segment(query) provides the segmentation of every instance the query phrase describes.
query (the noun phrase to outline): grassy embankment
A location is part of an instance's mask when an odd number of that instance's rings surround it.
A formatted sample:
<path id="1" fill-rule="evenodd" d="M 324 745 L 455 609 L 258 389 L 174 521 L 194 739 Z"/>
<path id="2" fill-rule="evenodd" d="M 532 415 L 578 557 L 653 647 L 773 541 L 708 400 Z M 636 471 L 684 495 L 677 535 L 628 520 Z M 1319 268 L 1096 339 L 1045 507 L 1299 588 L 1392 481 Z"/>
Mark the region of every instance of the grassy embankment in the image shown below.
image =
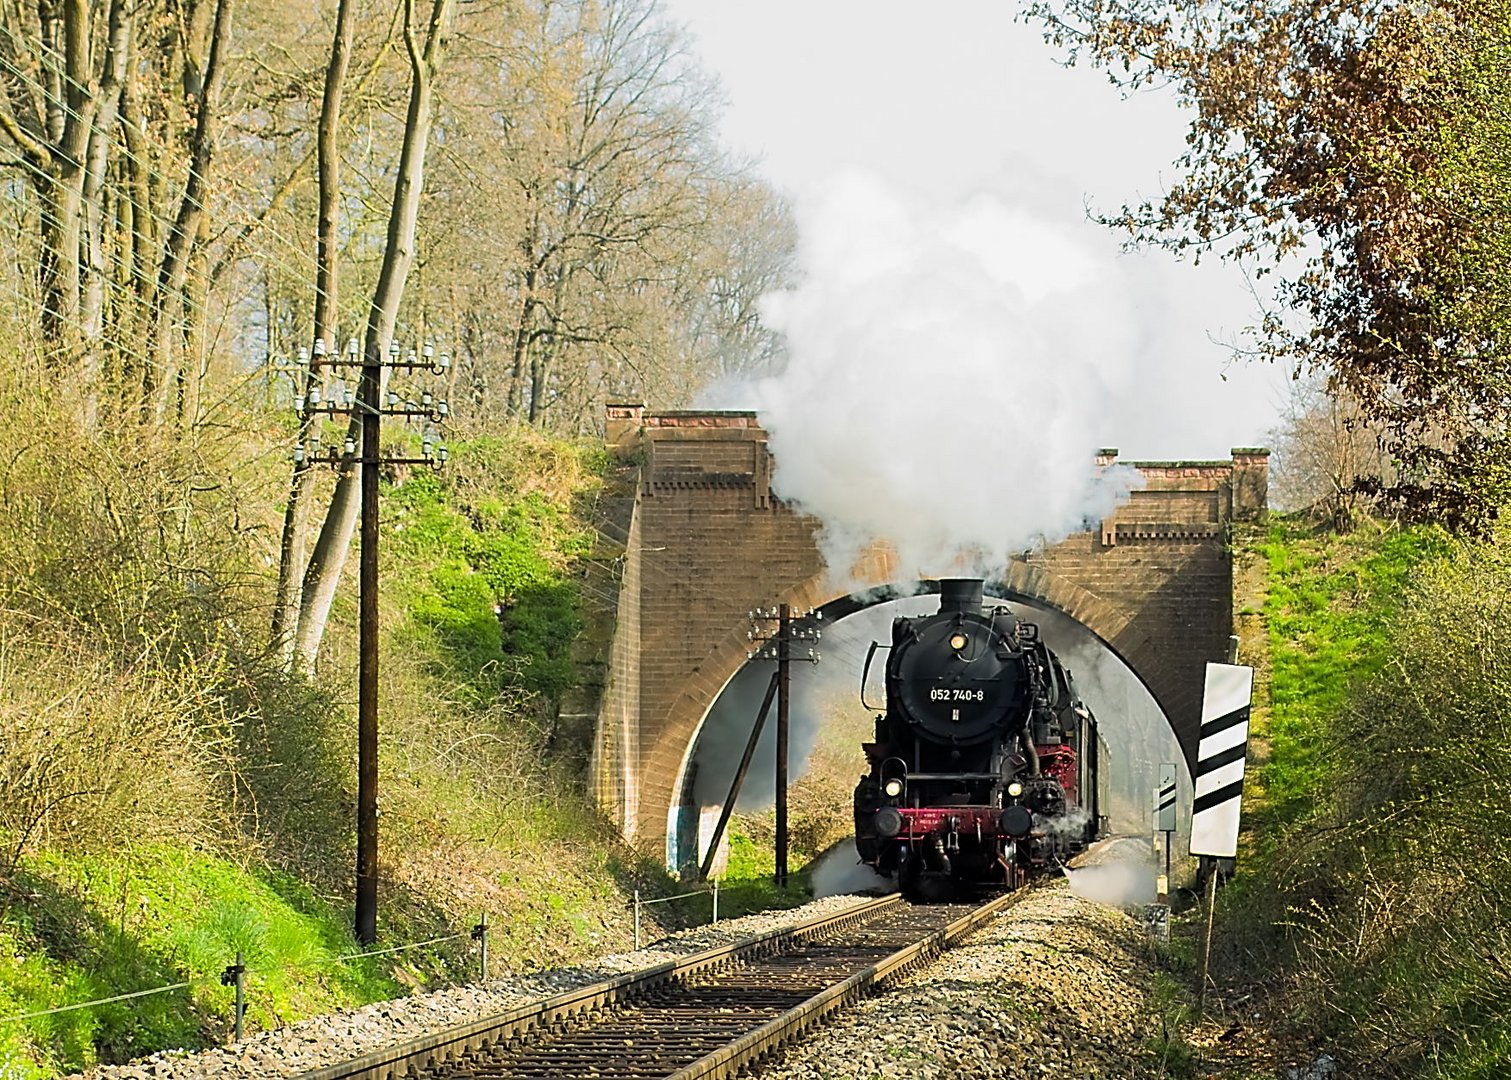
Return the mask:
<path id="1" fill-rule="evenodd" d="M 356 958 L 349 931 L 353 857 L 355 640 L 351 589 L 338 601 L 319 675 L 311 682 L 282 675 L 266 644 L 282 472 L 276 431 L 263 448 L 221 442 L 98 446 L 76 438 L 61 418 L 40 411 L 15 428 L 49 454 L 7 451 L 6 498 L 0 501 L 0 981 L 0 1071 L 9 1079 L 45 1077 L 170 1046 L 202 1046 L 227 1037 L 231 991 L 218 978 L 239 951 L 247 958 L 252 1029 L 469 975 L 477 961 L 466 939 L 395 957 Z M 464 932 L 481 910 L 492 913 L 495 967 L 539 967 L 630 943 L 627 892 L 675 889 L 658 867 L 625 849 L 582 799 L 580 750 L 559 747 L 552 703 L 574 677 L 569 650 L 579 624 L 573 565 L 593 539 L 574 509 L 593 494 L 598 462 L 572 448 L 521 431 L 456 446 L 447 473 L 389 476 L 384 492 L 380 946 Z M 18 1022 L 5 1017 L 181 981 L 192 985 L 160 996 Z"/>
<path id="2" fill-rule="evenodd" d="M 1330 1049 L 1351 1076 L 1489 1078 L 1511 1072 L 1511 1037 L 1505 1019 L 1511 996 L 1503 897 L 1511 893 L 1511 674 L 1511 650 L 1504 631 L 1511 608 L 1511 556 L 1506 529 L 1483 541 L 1454 540 L 1433 529 L 1399 530 L 1370 525 L 1346 537 L 1317 532 L 1299 522 L 1281 519 L 1246 546 L 1257 564 L 1253 602 L 1239 616 L 1243 626 L 1263 622 L 1262 638 L 1246 633 L 1245 659 L 1255 662 L 1260 674 L 1245 814 L 1247 850 L 1237 878 L 1223 891 L 1218 937 L 1220 980 L 1229 985 L 1258 985 L 1281 1036 Z"/>

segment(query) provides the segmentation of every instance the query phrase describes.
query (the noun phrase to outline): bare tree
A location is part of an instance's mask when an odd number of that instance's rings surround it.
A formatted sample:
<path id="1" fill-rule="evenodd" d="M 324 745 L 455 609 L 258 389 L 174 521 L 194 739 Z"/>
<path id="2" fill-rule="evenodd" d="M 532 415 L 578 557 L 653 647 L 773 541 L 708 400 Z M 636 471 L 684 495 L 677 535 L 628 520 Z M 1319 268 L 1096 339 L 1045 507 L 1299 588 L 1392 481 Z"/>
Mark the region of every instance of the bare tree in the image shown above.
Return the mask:
<path id="1" fill-rule="evenodd" d="M 718 150 L 709 125 L 715 88 L 694 66 L 677 31 L 662 24 L 652 0 L 533 0 L 510 13 L 513 32 L 478 25 L 460 46 L 476 76 L 447 90 L 445 151 L 436 164 L 445 178 L 427 227 L 429 301 L 457 343 L 464 418 L 508 416 L 568 433 L 596 426 L 603 397 L 627 393 L 678 402 L 745 349 L 764 350 L 754 306 L 757 279 L 781 279 L 754 264 L 790 260 L 791 236 L 763 215 L 781 202 Z"/>
<path id="2" fill-rule="evenodd" d="M 0 6 L 0 152 L 0 165 L 26 181 L 9 187 L 0 312 L 36 350 L 87 425 L 180 423 L 191 432 L 230 422 L 279 437 L 269 407 L 286 408 L 287 392 L 253 371 L 273 349 L 318 340 L 329 352 L 359 316 L 385 351 L 399 321 L 443 335 L 453 347 L 461 427 L 512 418 L 571 433 L 596 426 L 604 397 L 631 393 L 669 404 L 686 400 L 709 377 L 769 362 L 774 354 L 754 301 L 790 268 L 791 232 L 779 199 L 717 149 L 709 121 L 712 92 L 651 0 L 473 0 L 438 84 L 436 67 L 445 34 L 426 39 L 425 16 L 440 17 L 419 0 L 341 0 L 324 6 L 285 0 L 23 0 Z M 357 499 L 351 476 L 338 476 L 334 500 L 306 559 L 305 527 L 322 484 L 307 467 L 290 476 L 279 541 L 272 637 L 290 664 L 313 661 L 350 540 Z M 408 71 L 392 61 L 402 31 Z M 302 236 L 318 221 L 314 256 Z"/>
<path id="3" fill-rule="evenodd" d="M 339 0 L 333 41 L 325 77 L 317 135 L 318 199 L 316 273 L 313 358 L 317 363 L 322 353 L 339 354 L 341 347 L 337 332 L 339 288 L 339 258 L 338 225 L 340 186 L 339 130 L 342 100 L 352 48 L 354 0 Z M 272 629 L 273 642 L 288 664 L 293 662 L 293 631 L 299 620 L 300 594 L 298 583 L 305 564 L 306 551 L 303 524 L 315 463 L 303 458 L 295 463 L 281 535 L 278 582 Z M 297 439 L 304 445 L 314 424 L 311 415 L 302 418 Z M 305 374 L 307 392 L 309 380 L 320 377 L 314 368 Z"/>
<path id="4" fill-rule="evenodd" d="M 748 377 L 771 373 L 781 360 L 780 342 L 760 319 L 758 303 L 763 295 L 792 285 L 796 276 L 796 227 L 786 202 L 763 184 L 737 176 L 713 185 L 709 194 L 709 234 L 694 252 L 693 272 L 687 276 L 686 318 L 700 379 Z"/>
<path id="5" fill-rule="evenodd" d="M 92 421 L 97 359 L 94 351 L 101 332 L 98 303 L 85 310 L 84 297 L 97 297 L 103 290 L 104 261 L 100 249 L 101 206 L 106 152 L 119 103 L 130 38 L 132 5 L 125 0 L 112 0 L 103 33 L 89 0 L 0 7 L 0 77 L 5 89 L 0 101 L 0 127 L 10 139 L 38 197 L 39 269 L 42 335 L 61 364 L 83 359 L 84 373 L 90 384 L 85 411 Z"/>
<path id="6" fill-rule="evenodd" d="M 1272 496 L 1281 509 L 1304 511 L 1340 531 L 1349 531 L 1370 502 L 1359 482 L 1372 477 L 1389 484 L 1394 482 L 1394 467 L 1363 412 L 1346 391 L 1330 386 L 1325 378 L 1315 375 L 1293 381 L 1290 398 L 1283 412 L 1281 425 L 1273 431 Z"/>
<path id="7" fill-rule="evenodd" d="M 415 19 L 415 0 L 404 0 L 404 41 L 411 68 L 411 92 L 396 176 L 382 267 L 371 299 L 363 348 L 368 363 L 382 362 L 392 338 L 410 269 L 413 264 L 426 152 L 433 114 L 435 80 L 449 21 L 451 0 L 434 0 L 424 46 L 419 42 Z M 313 667 L 350 544 L 359 505 L 355 468 L 342 473 L 306 571 L 295 638 L 295 660 L 308 670 Z"/>
<path id="8" fill-rule="evenodd" d="M 219 103 L 234 0 L 217 0 L 202 84 L 198 94 L 195 126 L 189 144 L 189 174 L 172 227 L 168 230 L 151 305 L 153 317 L 148 356 L 142 366 L 144 408 L 157 423 L 163 421 L 176 394 L 178 416 L 183 417 L 187 378 L 174 331 L 182 332 L 181 322 L 190 312 L 185 293 L 196 243 L 202 244 L 204 236 L 208 175 L 216 137 Z"/>

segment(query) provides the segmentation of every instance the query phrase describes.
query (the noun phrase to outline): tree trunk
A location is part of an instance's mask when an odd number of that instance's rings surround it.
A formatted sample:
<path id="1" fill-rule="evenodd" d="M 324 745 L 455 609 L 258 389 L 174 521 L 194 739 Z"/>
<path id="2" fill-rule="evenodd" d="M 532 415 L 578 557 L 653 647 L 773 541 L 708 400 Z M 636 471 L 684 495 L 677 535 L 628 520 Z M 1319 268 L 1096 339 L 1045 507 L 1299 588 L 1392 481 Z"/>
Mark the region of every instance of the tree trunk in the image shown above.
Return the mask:
<path id="1" fill-rule="evenodd" d="M 385 361 L 414 254 L 417 219 L 424 174 L 424 162 L 433 109 L 433 78 L 438 66 L 451 0 L 434 0 L 427 39 L 422 53 L 414 34 L 414 0 L 405 0 L 405 40 L 411 64 L 411 91 L 382 266 L 370 306 L 364 342 L 364 358 L 370 365 Z M 296 638 L 297 660 L 305 670 L 312 670 L 355 525 L 357 505 L 355 470 L 343 471 L 306 575 Z"/>
<path id="2" fill-rule="evenodd" d="M 550 331 L 545 345 L 537 344 L 532 348 L 530 360 L 531 380 L 531 398 L 529 412 L 529 422 L 534 426 L 543 426 L 545 412 L 548 407 L 547 391 L 552 365 L 561 341 L 555 332 L 558 322 L 558 313 L 563 310 L 563 298 L 566 282 L 566 271 L 557 275 L 553 287 L 552 306 L 548 315 Z"/>
<path id="3" fill-rule="evenodd" d="M 86 161 L 91 148 L 100 101 L 114 95 L 119 28 L 124 17 L 123 0 L 112 0 L 105 72 L 97 78 L 93 70 L 91 0 L 43 0 L 36 5 L 43 57 L 39 81 L 40 101 L 33 104 L 29 91 L 17 89 L 12 79 L 8 97 L 0 102 L 0 124 L 31 174 L 40 205 L 38 220 L 40 243 L 38 273 L 41 301 L 40 323 L 53 365 L 72 378 L 71 366 L 79 359 L 83 263 L 92 257 L 86 245 L 85 207 Z M 21 66 L 16 48 L 31 51 L 37 43 L 17 40 L 18 13 L 8 7 L 3 14 L 5 43 L 0 48 L 0 69 L 17 77 Z"/>
<path id="4" fill-rule="evenodd" d="M 65 78 L 47 95 L 48 129 L 56 141 L 42 191 L 43 260 L 42 265 L 43 330 L 66 363 L 76 354 L 81 294 L 82 213 L 85 172 L 84 162 L 99 100 L 92 94 L 90 0 L 63 0 L 54 9 L 54 18 L 43 18 L 44 35 L 61 20 L 61 50 Z"/>
<path id="5" fill-rule="evenodd" d="M 77 334 L 80 318 L 80 263 L 84 169 L 76 162 L 60 161 L 38 185 L 41 204 L 41 262 L 42 328 L 44 336 L 62 362 L 77 352 Z"/>
<path id="6" fill-rule="evenodd" d="M 185 301 L 181 344 L 183 361 L 180 366 L 180 382 L 183 387 L 179 404 L 178 423 L 187 429 L 197 426 L 203 418 L 203 393 L 211 362 L 211 353 L 208 343 L 209 254 L 210 224 L 208 214 L 200 218 L 197 236 L 191 248 L 190 269 L 184 288 Z"/>
<path id="7" fill-rule="evenodd" d="M 531 425 L 539 426 L 542 420 L 545 407 L 545 387 L 548 361 L 547 350 L 537 346 L 532 352 L 530 363 L 531 389 L 528 419 Z"/>
<path id="8" fill-rule="evenodd" d="M 113 0 L 110 8 L 107 53 L 98 97 L 98 112 L 89 132 L 85 170 L 81 187 L 82 217 L 82 243 L 80 263 L 83 277 L 78 325 L 80 337 L 80 419 L 86 430 L 96 426 L 102 377 L 105 330 L 105 299 L 110 273 L 110 260 L 106 250 L 104 190 L 127 60 L 131 23 L 125 0 Z"/>
<path id="9" fill-rule="evenodd" d="M 216 131 L 219 89 L 224 79 L 224 56 L 229 36 L 234 0 L 218 0 L 190 150 L 189 175 L 174 224 L 168 237 L 158 275 L 149 352 L 143 367 L 144 406 L 149 420 L 160 423 L 165 419 L 175 388 L 179 397 L 179 409 L 182 413 L 185 377 L 181 367 L 181 352 L 175 331 L 185 316 L 185 290 L 192 249 L 199 234 Z"/>
<path id="10" fill-rule="evenodd" d="M 525 408 L 525 382 L 530 340 L 530 326 L 535 304 L 531 294 L 533 287 L 533 273 L 526 276 L 525 295 L 521 305 L 513 348 L 507 404 L 509 414 L 513 417 L 521 417 Z"/>
<path id="11" fill-rule="evenodd" d="M 339 208 L 339 127 L 342 97 L 349 64 L 353 33 L 352 0 L 339 0 L 335 33 L 325 80 L 317 138 L 318 200 L 316 290 L 314 341 L 324 343 L 330 357 L 340 356 L 342 348 L 338 332 L 339 266 L 338 234 Z M 286 666 L 291 666 L 299 654 L 294 647 L 294 630 L 299 623 L 301 574 L 306 562 L 305 518 L 314 462 L 303 460 L 295 464 L 281 537 L 278 590 L 272 626 L 272 638 Z M 299 445 L 304 445 L 313 426 L 311 419 L 302 419 L 298 432 Z M 306 377 L 306 395 L 311 380 L 319 377 L 313 367 Z M 312 350 L 312 358 L 318 355 L 319 349 Z"/>
<path id="12" fill-rule="evenodd" d="M 121 101 L 121 124 L 126 151 L 123 157 L 125 195 L 130 205 L 131 232 L 129 250 L 123 253 L 130 289 L 122 298 L 123 310 L 117 321 L 120 407 L 123 411 L 134 407 L 136 396 L 130 388 L 142 386 L 147 378 L 146 331 L 151 295 L 151 267 L 157 239 L 152 208 L 151 173 L 152 165 L 145 129 L 146 120 L 141 105 L 134 62 L 128 65 Z"/>

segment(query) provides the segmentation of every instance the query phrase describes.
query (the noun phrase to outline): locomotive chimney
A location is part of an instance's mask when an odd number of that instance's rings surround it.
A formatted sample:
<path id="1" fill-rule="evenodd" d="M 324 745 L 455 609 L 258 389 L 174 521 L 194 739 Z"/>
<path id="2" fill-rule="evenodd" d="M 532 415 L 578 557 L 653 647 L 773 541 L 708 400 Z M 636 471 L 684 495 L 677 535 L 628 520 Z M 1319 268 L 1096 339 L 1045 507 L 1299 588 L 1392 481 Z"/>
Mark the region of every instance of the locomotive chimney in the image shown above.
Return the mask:
<path id="1" fill-rule="evenodd" d="M 969 578 L 967 579 L 940 579 L 940 612 L 959 612 L 980 613 L 983 601 L 983 579 Z"/>

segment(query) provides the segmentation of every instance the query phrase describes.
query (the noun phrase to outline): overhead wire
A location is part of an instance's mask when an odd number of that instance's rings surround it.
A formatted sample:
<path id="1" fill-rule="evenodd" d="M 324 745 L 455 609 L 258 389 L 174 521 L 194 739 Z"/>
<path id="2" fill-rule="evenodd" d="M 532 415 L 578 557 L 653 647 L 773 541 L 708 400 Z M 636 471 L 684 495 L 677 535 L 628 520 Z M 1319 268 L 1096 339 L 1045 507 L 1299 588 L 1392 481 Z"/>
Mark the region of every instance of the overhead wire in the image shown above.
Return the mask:
<path id="1" fill-rule="evenodd" d="M 107 253 L 106 284 L 109 288 L 129 287 L 134 283 L 152 290 L 157 287 L 158 265 L 137 266 L 124 245 L 113 245 Z M 313 271 L 316 259 L 302 237 L 297 239 L 265 218 L 255 224 L 256 235 L 270 238 L 286 253 L 291 253 L 304 268 Z M 246 378 L 225 393 L 204 412 L 207 419 L 252 381 L 270 375 L 265 362 L 261 365 L 248 365 Z M 163 363 L 140 348 L 116 339 L 111 346 L 117 353 L 132 360 L 141 367 L 163 371 Z M 145 161 L 125 143 L 112 135 L 114 160 L 125 161 L 139 168 L 153 166 L 153 162 Z M 149 207 L 152 220 L 164 237 L 177 225 L 176 217 Z M 11 65 L 6 66 L 11 75 L 26 87 L 46 95 L 46 89 L 39 81 Z M 36 177 L 47 178 L 46 171 L 24 156 L 19 156 L 12 164 Z M 208 304 L 196 307 L 192 296 L 186 294 L 181 298 L 187 305 L 189 318 L 208 315 Z M 0 291 L 17 298 L 34 303 L 38 300 L 19 287 L 0 284 Z M 84 115 L 60 100 L 56 105 L 63 115 L 82 120 Z M 523 411 L 504 405 L 507 412 L 523 420 Z M 121 268 L 127 269 L 127 282 L 121 283 Z M 255 156 L 247 153 L 243 159 L 250 162 Z M 235 261 L 244 261 L 252 256 L 243 255 Z M 266 330 L 270 337 L 273 329 L 270 325 Z M 118 116 L 117 123 L 126 122 Z"/>
<path id="2" fill-rule="evenodd" d="M 128 162 L 138 169 L 155 170 L 156 163 L 134 153 L 125 141 L 116 138 L 113 132 L 109 134 L 114 148 L 113 159 Z M 10 76 L 27 88 L 47 97 L 48 90 L 41 82 L 10 64 L 0 61 Z M 313 257 L 299 244 L 277 230 L 269 230 L 270 234 L 275 236 L 288 248 L 313 263 Z M 82 122 L 86 121 L 84 114 L 70 106 L 66 101 L 52 100 L 49 105 L 67 117 Z M 34 161 L 23 155 L 11 163 L 29 170 L 35 175 L 51 179 Z M 172 215 L 149 207 L 148 212 L 159 225 L 172 226 L 176 224 L 176 213 Z M 126 120 L 118 114 L 115 122 L 124 126 Z M 206 209 L 205 203 L 195 203 L 196 209 Z"/>
<path id="3" fill-rule="evenodd" d="M 265 220 L 258 225 L 261 234 L 270 237 L 276 245 L 293 254 L 301 261 L 307 262 L 313 259 L 306 247 L 269 222 Z M 46 96 L 47 90 L 38 79 L 11 65 L 6 65 L 12 76 L 23 85 Z M 127 161 L 141 167 L 144 163 L 129 147 L 116 141 L 114 147 L 115 159 Z M 66 101 L 57 101 L 53 103 L 64 115 L 83 120 L 82 114 L 70 107 Z M 138 351 L 129 351 L 130 355 L 140 364 L 158 366 L 153 358 Z M 169 230 L 172 226 L 168 215 L 152 210 L 155 222 Z M 151 270 L 133 265 L 129 267 L 134 278 L 144 281 Z M 15 163 L 40 174 L 33 162 L 22 159 Z M 125 260 L 112 252 L 117 270 Z M 120 345 L 119 348 L 129 350 L 130 346 Z M 244 160 L 251 160 L 252 155 L 247 155 Z"/>
<path id="4" fill-rule="evenodd" d="M 105 289 L 113 291 L 137 282 L 156 289 L 156 274 L 152 268 L 138 267 L 119 251 L 113 251 L 108 255 L 104 269 Z M 108 346 L 111 350 L 133 361 L 141 367 L 162 371 L 165 366 L 146 351 L 144 345 L 128 342 L 116 337 Z M 12 277 L 0 278 L 0 293 L 33 305 L 41 300 Z M 186 307 L 186 316 L 191 319 L 207 313 L 209 309 L 196 306 L 192 296 L 186 295 L 181 297 Z M 33 163 L 27 162 L 24 167 L 38 173 L 42 172 Z M 123 268 L 129 271 L 126 282 L 122 281 L 120 272 Z"/>
<path id="5" fill-rule="evenodd" d="M 111 246 L 106 268 L 107 286 L 119 288 L 123 285 L 119 271 L 123 268 L 129 270 L 128 279 L 143 282 L 155 288 L 156 282 L 152 267 L 139 265 L 125 253 L 122 245 Z M 271 369 L 265 366 L 248 368 L 243 377 L 225 391 L 203 415 L 204 421 L 223 408 L 228 408 L 241 391 L 258 380 L 275 377 Z M 163 365 L 138 347 L 117 339 L 110 346 L 113 351 L 142 365 L 162 369 Z M 29 303 L 39 300 L 22 283 L 13 278 L 0 278 L 0 294 Z M 264 225 L 261 230 L 264 235 L 272 236 L 304 260 L 313 263 L 313 255 L 290 239 L 279 229 Z M 664 570 L 659 570 L 655 559 L 646 560 L 642 553 L 642 572 L 659 573 L 665 582 L 671 583 L 676 577 L 669 566 Z M 45 171 L 28 158 L 19 158 L 12 163 L 36 176 L 45 176 Z M 176 228 L 176 221 L 164 213 L 152 211 L 154 223 L 167 229 Z M 123 157 L 139 164 L 141 160 L 121 143 L 116 146 Z M 597 598 L 605 603 L 613 598 L 597 589 Z M 523 420 L 522 412 L 505 405 L 506 411 Z M 712 592 L 696 591 L 697 595 L 710 600 L 716 597 Z M 79 113 L 62 104 L 64 112 L 79 118 Z M 19 75 L 36 89 L 41 89 L 40 83 Z M 240 409 L 241 419 L 251 418 L 250 410 Z M 269 448 L 264 457 L 280 451 Z M 191 308 L 191 316 L 204 313 Z"/>
<path id="6" fill-rule="evenodd" d="M 105 248 L 102 272 L 105 290 L 139 289 L 150 292 L 158 287 L 160 246 L 154 245 L 152 264 L 138 266 L 127 244 L 113 244 Z M 229 408 L 233 419 L 250 420 L 250 411 L 232 405 L 247 387 L 262 379 L 275 377 L 269 366 L 271 347 L 261 364 L 245 364 L 245 375 L 212 401 L 201 406 L 197 424 L 210 423 L 217 414 Z M 316 258 L 301 239 L 297 239 L 265 218 L 254 224 L 256 234 L 269 239 L 305 269 L 313 270 Z M 147 344 L 116 338 L 110 342 L 109 349 L 143 369 L 166 373 L 170 368 L 148 350 Z M 138 168 L 153 168 L 155 163 L 145 160 L 111 132 L 113 161 L 124 161 Z M 0 294 L 33 305 L 40 301 L 21 281 L 0 279 Z M 177 226 L 177 217 L 154 207 L 145 208 L 160 238 L 168 237 Z M 208 318 L 211 310 L 208 301 L 199 301 L 187 290 L 180 298 L 188 319 Z M 10 163 L 33 178 L 51 182 L 49 174 L 32 159 L 22 154 Z M 46 89 L 39 81 L 11 65 L 5 65 L 12 77 L 28 88 L 46 95 Z M 55 106 L 66 116 L 83 121 L 83 114 L 61 100 Z M 19 207 L 23 201 L 13 196 L 10 201 Z M 242 255 L 236 261 L 244 261 L 252 256 Z M 271 338 L 273 329 L 270 325 L 265 330 Z M 17 215 L 18 226 L 25 215 Z M 126 122 L 118 115 L 116 123 Z"/>

